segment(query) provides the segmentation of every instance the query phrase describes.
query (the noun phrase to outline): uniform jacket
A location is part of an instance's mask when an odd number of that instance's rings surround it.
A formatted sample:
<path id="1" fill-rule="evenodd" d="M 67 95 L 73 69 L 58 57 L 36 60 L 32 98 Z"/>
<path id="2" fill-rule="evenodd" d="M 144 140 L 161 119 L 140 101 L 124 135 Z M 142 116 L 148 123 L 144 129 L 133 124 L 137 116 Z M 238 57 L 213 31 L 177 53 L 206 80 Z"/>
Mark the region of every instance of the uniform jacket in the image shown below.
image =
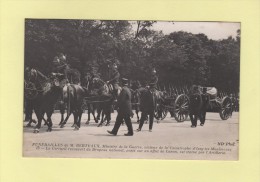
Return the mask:
<path id="1" fill-rule="evenodd" d="M 132 115 L 131 97 L 131 93 L 130 89 L 126 86 L 125 85 L 122 89 L 118 98 L 118 105 L 117 105 L 119 109 L 118 112 L 121 114 L 126 115 L 124 114 L 128 115 Z"/>
<path id="2" fill-rule="evenodd" d="M 156 75 L 153 75 L 151 78 L 151 79 L 149 83 L 150 86 L 156 87 L 157 86 L 158 78 Z"/>
<path id="3" fill-rule="evenodd" d="M 210 99 L 208 94 L 201 94 L 202 102 L 201 110 L 202 109 L 204 111 L 206 111 L 207 108 L 209 103 L 209 99 Z"/>
<path id="4" fill-rule="evenodd" d="M 189 97 L 190 102 L 189 106 L 189 110 L 190 114 L 194 115 L 198 115 L 201 111 L 202 101 L 201 95 L 197 93 L 193 94 L 192 93 Z"/>
<path id="5" fill-rule="evenodd" d="M 109 83 L 114 84 L 119 84 L 119 80 L 120 74 L 118 71 L 119 70 L 115 70 L 112 74 L 112 78 L 113 79 L 109 80 Z"/>

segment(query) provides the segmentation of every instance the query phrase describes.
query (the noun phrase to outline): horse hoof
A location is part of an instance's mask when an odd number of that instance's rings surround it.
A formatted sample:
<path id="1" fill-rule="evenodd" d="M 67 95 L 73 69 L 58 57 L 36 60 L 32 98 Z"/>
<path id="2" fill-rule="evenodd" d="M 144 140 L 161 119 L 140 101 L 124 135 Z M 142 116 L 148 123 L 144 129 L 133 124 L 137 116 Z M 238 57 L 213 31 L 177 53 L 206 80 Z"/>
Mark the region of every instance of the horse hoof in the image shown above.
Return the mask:
<path id="1" fill-rule="evenodd" d="M 89 125 L 89 124 L 88 120 L 85 124 L 88 125 Z"/>
<path id="2" fill-rule="evenodd" d="M 37 123 L 33 118 L 32 123 L 36 124 Z"/>
<path id="3" fill-rule="evenodd" d="M 26 127 L 32 127 L 31 124 L 27 124 Z"/>
<path id="4" fill-rule="evenodd" d="M 111 123 L 108 123 L 104 126 L 109 126 L 110 124 Z"/>
<path id="5" fill-rule="evenodd" d="M 101 123 L 96 127 L 102 127 L 102 123 Z"/>
<path id="6" fill-rule="evenodd" d="M 76 125 L 74 129 L 75 131 L 80 129 L 79 128 L 78 126 L 77 126 Z"/>
<path id="7" fill-rule="evenodd" d="M 76 127 L 74 123 L 71 127 Z"/>
<path id="8" fill-rule="evenodd" d="M 98 123 L 98 120 L 95 120 L 95 123 Z"/>
<path id="9" fill-rule="evenodd" d="M 39 133 L 39 129 L 35 129 L 33 133 Z"/>

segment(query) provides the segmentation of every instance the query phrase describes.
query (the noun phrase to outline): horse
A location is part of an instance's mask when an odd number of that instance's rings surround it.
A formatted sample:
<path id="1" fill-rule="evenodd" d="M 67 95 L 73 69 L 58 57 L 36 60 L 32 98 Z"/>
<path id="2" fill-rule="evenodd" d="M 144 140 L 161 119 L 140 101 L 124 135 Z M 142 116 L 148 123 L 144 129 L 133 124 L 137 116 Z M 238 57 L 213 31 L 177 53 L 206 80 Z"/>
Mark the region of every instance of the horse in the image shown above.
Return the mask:
<path id="1" fill-rule="evenodd" d="M 77 69 L 71 68 L 70 67 L 67 63 L 64 63 L 64 68 L 59 70 L 58 71 L 65 75 L 65 79 L 62 81 L 68 83 L 63 85 L 65 85 L 65 87 L 63 89 L 63 93 L 61 99 L 57 102 L 57 106 L 58 104 L 61 115 L 61 119 L 59 125 L 61 125 L 64 121 L 64 116 L 66 108 L 66 104 L 67 105 L 69 104 L 65 102 L 69 101 L 63 98 L 68 94 L 67 91 L 67 85 L 72 84 L 79 85 L 80 83 L 80 79 L 81 75 L 79 71 Z"/>
<path id="2" fill-rule="evenodd" d="M 134 89 L 130 89 L 132 96 L 131 101 L 132 105 L 132 109 L 136 111 L 135 112 L 137 117 L 137 123 L 139 123 L 140 117 L 139 118 L 140 106 L 140 94 L 141 94 L 139 90 L 140 89 L 132 90 Z"/>
<path id="3" fill-rule="evenodd" d="M 35 112 L 38 122 L 34 130 L 34 133 L 39 133 L 40 127 L 41 129 L 41 123 L 43 119 L 44 121 L 44 113 L 45 115 L 46 113 L 47 117 L 46 123 L 48 127 L 47 132 L 51 132 L 52 130 L 52 122 L 51 117 L 53 113 L 55 104 L 59 99 L 61 97 L 63 84 L 62 86 L 61 81 L 61 80 L 65 79 L 63 74 L 53 74 L 47 79 L 46 79 L 44 83 L 42 83 L 41 87 L 40 87 L 36 96 L 33 100 L 33 108 Z"/>
<path id="4" fill-rule="evenodd" d="M 33 118 L 32 120 L 32 115 L 34 108 L 35 100 L 39 93 L 43 92 L 42 88 L 47 80 L 49 79 L 39 71 L 35 69 L 31 69 L 27 67 L 25 70 L 24 79 L 24 105 L 25 117 L 25 121 L 29 121 L 26 127 L 31 127 L 31 123 L 36 123 L 36 122 Z M 46 120 L 44 118 L 44 120 L 46 124 Z"/>
<path id="5" fill-rule="evenodd" d="M 63 128 L 72 113 L 74 116 L 74 122 L 73 126 L 75 127 L 75 130 L 79 130 L 79 129 L 81 125 L 81 119 L 83 111 L 83 107 L 82 109 L 83 104 L 83 100 L 85 96 L 85 91 L 82 86 L 75 84 L 68 84 L 70 85 L 65 85 L 63 88 L 63 99 L 64 101 L 67 105 L 67 115 L 65 119 L 65 120 L 60 122 L 60 127 Z"/>
<path id="6" fill-rule="evenodd" d="M 88 118 L 85 124 L 87 124 L 88 125 L 90 121 L 90 116 L 92 113 L 95 123 L 98 123 L 99 118 L 100 120 L 100 115 L 101 111 L 99 105 L 99 103 L 95 103 L 95 102 L 99 96 L 97 96 L 97 94 L 95 90 L 93 90 L 93 80 L 95 77 L 95 75 L 85 77 L 85 83 L 83 88 L 85 89 L 86 97 L 86 99 L 84 101 L 84 106 L 88 111 Z M 95 111 L 97 111 L 97 118 L 95 115 Z"/>
<path id="7" fill-rule="evenodd" d="M 116 99 L 112 89 L 111 88 L 111 87 L 101 79 L 96 77 L 97 78 L 93 78 L 93 83 L 91 92 L 93 96 L 98 96 L 98 99 L 95 101 L 99 102 L 98 106 L 100 110 L 100 114 L 102 112 L 101 120 L 98 126 L 99 127 L 103 125 L 104 121 L 104 116 L 106 117 L 107 123 L 107 127 L 110 123 L 111 117 L 111 112 L 113 103 L 115 99 Z M 121 90 L 121 88 L 119 88 L 119 93 Z"/>

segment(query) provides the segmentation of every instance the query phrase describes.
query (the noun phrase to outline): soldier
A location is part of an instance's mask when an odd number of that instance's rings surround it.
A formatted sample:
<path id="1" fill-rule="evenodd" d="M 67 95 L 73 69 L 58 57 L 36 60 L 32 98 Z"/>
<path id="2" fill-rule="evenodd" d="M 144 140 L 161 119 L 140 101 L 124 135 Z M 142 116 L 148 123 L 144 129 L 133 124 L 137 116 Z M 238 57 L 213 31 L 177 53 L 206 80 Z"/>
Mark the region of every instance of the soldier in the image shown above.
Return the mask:
<path id="1" fill-rule="evenodd" d="M 206 113 L 209 102 L 209 95 L 207 93 L 207 88 L 205 87 L 203 87 L 202 93 L 201 95 L 202 103 L 200 117 L 200 126 L 203 126 L 205 123 L 206 117 Z"/>
<path id="2" fill-rule="evenodd" d="M 66 56 L 62 53 L 59 53 L 57 57 L 56 55 L 53 60 L 53 72 L 58 73 L 63 73 L 65 68 L 66 67 L 68 63 L 67 62 Z"/>
<path id="3" fill-rule="evenodd" d="M 128 129 L 128 133 L 124 134 L 126 136 L 133 136 L 133 130 L 131 121 L 130 117 L 134 114 L 132 113 L 131 100 L 131 92 L 129 88 L 128 87 L 128 80 L 124 78 L 122 79 L 123 85 L 123 87 L 118 98 L 118 104 L 117 102 L 118 109 L 118 113 L 114 127 L 112 130 L 113 131 L 107 131 L 108 133 L 116 136 L 121 124 L 123 123 L 123 119 L 124 120 L 126 124 Z"/>
<path id="4" fill-rule="evenodd" d="M 113 70 L 112 74 L 112 78 L 108 81 L 107 80 L 107 84 L 112 84 L 113 88 L 113 93 L 116 98 L 117 98 L 118 94 L 117 95 L 119 87 L 119 82 L 120 74 L 117 68 L 117 64 L 114 63 L 112 68 Z"/>
<path id="5" fill-rule="evenodd" d="M 156 74 L 156 70 L 154 68 L 152 71 L 151 78 L 149 82 L 149 86 L 151 91 L 155 91 L 155 90 L 157 87 L 158 78 Z"/>
<path id="6" fill-rule="evenodd" d="M 190 91 L 189 96 L 190 103 L 189 106 L 189 114 L 191 121 L 191 125 L 192 123 L 191 127 L 194 128 L 197 126 L 197 120 L 200 115 L 200 113 L 202 102 L 201 96 L 199 92 L 199 87 L 195 85 L 193 85 Z"/>

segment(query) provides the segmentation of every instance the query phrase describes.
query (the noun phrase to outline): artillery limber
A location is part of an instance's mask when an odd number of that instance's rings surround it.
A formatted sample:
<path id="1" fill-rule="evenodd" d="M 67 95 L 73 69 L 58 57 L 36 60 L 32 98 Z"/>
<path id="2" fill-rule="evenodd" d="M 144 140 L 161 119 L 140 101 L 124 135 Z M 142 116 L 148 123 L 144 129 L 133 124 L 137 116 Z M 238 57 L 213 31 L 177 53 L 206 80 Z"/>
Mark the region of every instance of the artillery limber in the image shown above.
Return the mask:
<path id="1" fill-rule="evenodd" d="M 180 88 L 179 89 L 170 87 L 169 91 L 166 95 L 166 91 L 164 92 L 165 94 L 164 95 L 163 102 L 161 102 L 157 103 L 156 111 L 155 114 L 155 118 L 158 120 L 163 120 L 167 115 L 170 112 L 172 116 L 177 120 L 175 121 L 181 122 L 187 119 L 189 113 L 188 112 L 189 100 L 187 94 L 188 94 L 188 90 L 186 87 Z"/>
<path id="2" fill-rule="evenodd" d="M 189 105 L 190 103 L 187 89 L 178 95 L 174 94 L 165 97 L 163 102 L 159 103 L 157 103 L 157 108 L 155 114 L 155 118 L 159 120 L 161 119 L 161 120 L 165 118 L 169 112 L 171 113 L 177 122 L 182 122 L 186 120 L 189 114 Z M 219 97 L 217 91 L 218 90 L 214 87 L 207 87 L 207 93 L 209 97 L 209 102 L 207 110 L 209 112 L 218 112 L 222 120 L 226 120 L 232 116 L 233 109 L 232 106 L 232 100 L 229 96 L 225 96 Z M 199 87 L 199 90 L 201 94 L 202 92 L 202 87 Z"/>

